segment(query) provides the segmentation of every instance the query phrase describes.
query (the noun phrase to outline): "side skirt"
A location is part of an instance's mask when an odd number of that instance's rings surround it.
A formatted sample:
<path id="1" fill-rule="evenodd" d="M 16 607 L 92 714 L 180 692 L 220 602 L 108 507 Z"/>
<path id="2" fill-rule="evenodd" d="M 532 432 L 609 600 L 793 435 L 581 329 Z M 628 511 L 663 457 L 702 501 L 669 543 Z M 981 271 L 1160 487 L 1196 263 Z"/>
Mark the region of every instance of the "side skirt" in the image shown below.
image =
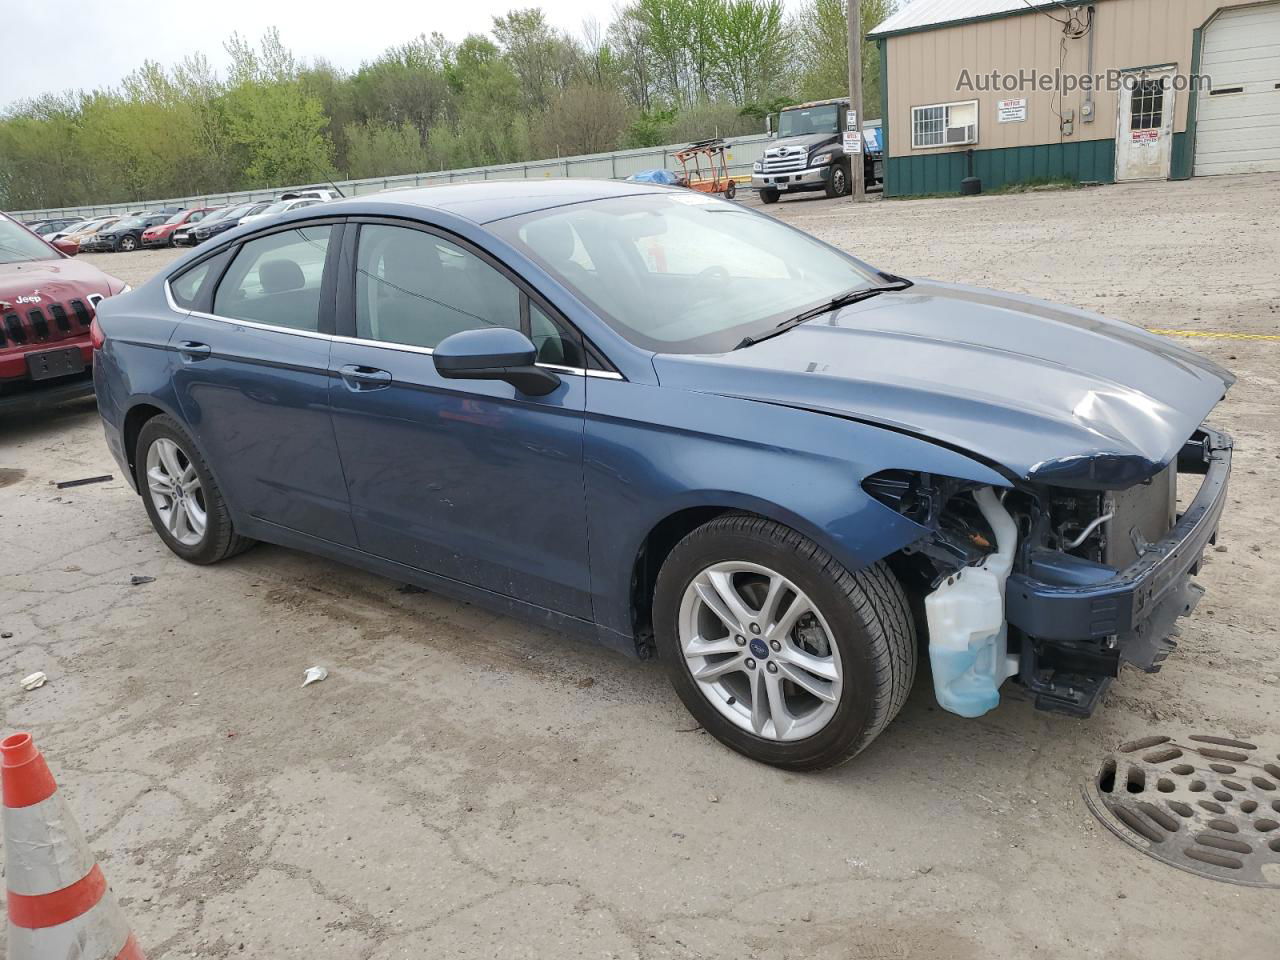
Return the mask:
<path id="1" fill-rule="evenodd" d="M 637 654 L 634 640 L 594 623 L 478 587 L 379 557 L 360 550 L 315 537 L 260 519 L 239 517 L 236 522 L 239 532 L 254 539 L 313 554 L 362 569 L 398 582 L 406 583 L 548 629 L 596 642 L 634 658 Z"/>

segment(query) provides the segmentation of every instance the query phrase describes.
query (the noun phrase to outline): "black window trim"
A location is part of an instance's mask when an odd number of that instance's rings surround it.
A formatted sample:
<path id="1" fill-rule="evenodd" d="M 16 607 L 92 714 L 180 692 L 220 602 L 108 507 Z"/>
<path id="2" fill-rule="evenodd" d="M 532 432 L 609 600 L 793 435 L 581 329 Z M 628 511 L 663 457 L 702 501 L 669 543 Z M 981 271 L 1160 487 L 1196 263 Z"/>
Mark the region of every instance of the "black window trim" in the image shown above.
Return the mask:
<path id="1" fill-rule="evenodd" d="M 526 280 L 493 254 L 466 238 L 443 227 L 412 219 L 378 215 L 352 215 L 347 218 L 350 227 L 344 236 L 342 258 L 339 265 L 340 281 L 336 302 L 341 329 L 334 333 L 334 340 L 407 352 L 432 354 L 432 348 L 357 337 L 355 327 L 355 269 L 359 229 L 362 225 L 378 225 L 413 229 L 438 237 L 474 255 L 499 273 L 515 286 L 520 294 L 520 318 L 522 332 L 529 336 L 529 302 L 534 303 L 551 320 L 578 337 L 587 363 L 600 366 L 576 367 L 539 362 L 538 366 L 562 373 L 611 379 L 626 379 L 585 334 Z"/>

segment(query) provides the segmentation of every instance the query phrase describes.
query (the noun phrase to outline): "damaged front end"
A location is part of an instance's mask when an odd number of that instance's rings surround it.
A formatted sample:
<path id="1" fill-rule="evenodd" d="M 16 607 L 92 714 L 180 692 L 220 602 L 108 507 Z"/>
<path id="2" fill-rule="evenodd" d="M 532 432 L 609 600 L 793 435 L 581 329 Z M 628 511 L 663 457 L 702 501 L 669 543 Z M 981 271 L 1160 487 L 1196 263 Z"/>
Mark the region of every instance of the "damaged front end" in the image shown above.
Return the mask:
<path id="1" fill-rule="evenodd" d="M 1098 472 L 1075 472 L 1073 485 L 1060 485 L 1064 471 L 1057 470 L 1049 484 L 1034 477 L 1000 491 L 958 479 L 891 470 L 868 477 L 863 486 L 871 496 L 922 526 L 927 533 L 892 559 L 901 578 L 923 595 L 936 697 L 942 707 L 964 716 L 979 716 L 996 706 L 1002 681 L 1013 675 L 1033 694 L 1037 708 L 1088 716 L 1124 663 L 1155 673 L 1175 646 L 1176 620 L 1190 613 L 1203 592 L 1193 581 L 1205 549 L 1215 542 L 1231 467 L 1231 439 L 1204 426 L 1188 440 L 1174 460 L 1134 482 L 1106 490 Z M 1199 479 L 1199 487 L 1184 510 L 1178 510 L 1178 478 L 1188 485 Z"/>

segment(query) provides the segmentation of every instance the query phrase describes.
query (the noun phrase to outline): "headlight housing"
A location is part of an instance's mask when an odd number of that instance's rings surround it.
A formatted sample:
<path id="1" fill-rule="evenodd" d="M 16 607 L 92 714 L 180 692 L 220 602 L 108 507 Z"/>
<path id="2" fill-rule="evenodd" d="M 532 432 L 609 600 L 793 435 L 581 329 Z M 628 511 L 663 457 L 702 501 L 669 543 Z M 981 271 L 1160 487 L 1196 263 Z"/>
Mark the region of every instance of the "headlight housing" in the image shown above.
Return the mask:
<path id="1" fill-rule="evenodd" d="M 814 156 L 811 161 L 811 166 L 823 166 L 829 164 L 832 159 L 832 152 L 825 152 Z"/>
<path id="2" fill-rule="evenodd" d="M 752 169 L 754 173 L 758 173 L 763 172 L 763 165 L 761 161 L 755 161 L 753 164 Z"/>

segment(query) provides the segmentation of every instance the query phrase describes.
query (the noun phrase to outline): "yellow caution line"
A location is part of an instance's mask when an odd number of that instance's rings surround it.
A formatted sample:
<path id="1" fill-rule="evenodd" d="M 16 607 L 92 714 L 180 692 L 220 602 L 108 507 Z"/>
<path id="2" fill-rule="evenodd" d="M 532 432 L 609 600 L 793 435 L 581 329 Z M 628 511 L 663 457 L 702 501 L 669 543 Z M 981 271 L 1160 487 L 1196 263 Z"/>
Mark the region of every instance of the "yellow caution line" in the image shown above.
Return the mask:
<path id="1" fill-rule="evenodd" d="M 1235 333 L 1208 331 L 1147 328 L 1149 332 L 1161 335 L 1208 339 L 1219 339 L 1243 341 L 1255 341 L 1280 342 L 1280 335 L 1251 334 L 1247 333 Z"/>

